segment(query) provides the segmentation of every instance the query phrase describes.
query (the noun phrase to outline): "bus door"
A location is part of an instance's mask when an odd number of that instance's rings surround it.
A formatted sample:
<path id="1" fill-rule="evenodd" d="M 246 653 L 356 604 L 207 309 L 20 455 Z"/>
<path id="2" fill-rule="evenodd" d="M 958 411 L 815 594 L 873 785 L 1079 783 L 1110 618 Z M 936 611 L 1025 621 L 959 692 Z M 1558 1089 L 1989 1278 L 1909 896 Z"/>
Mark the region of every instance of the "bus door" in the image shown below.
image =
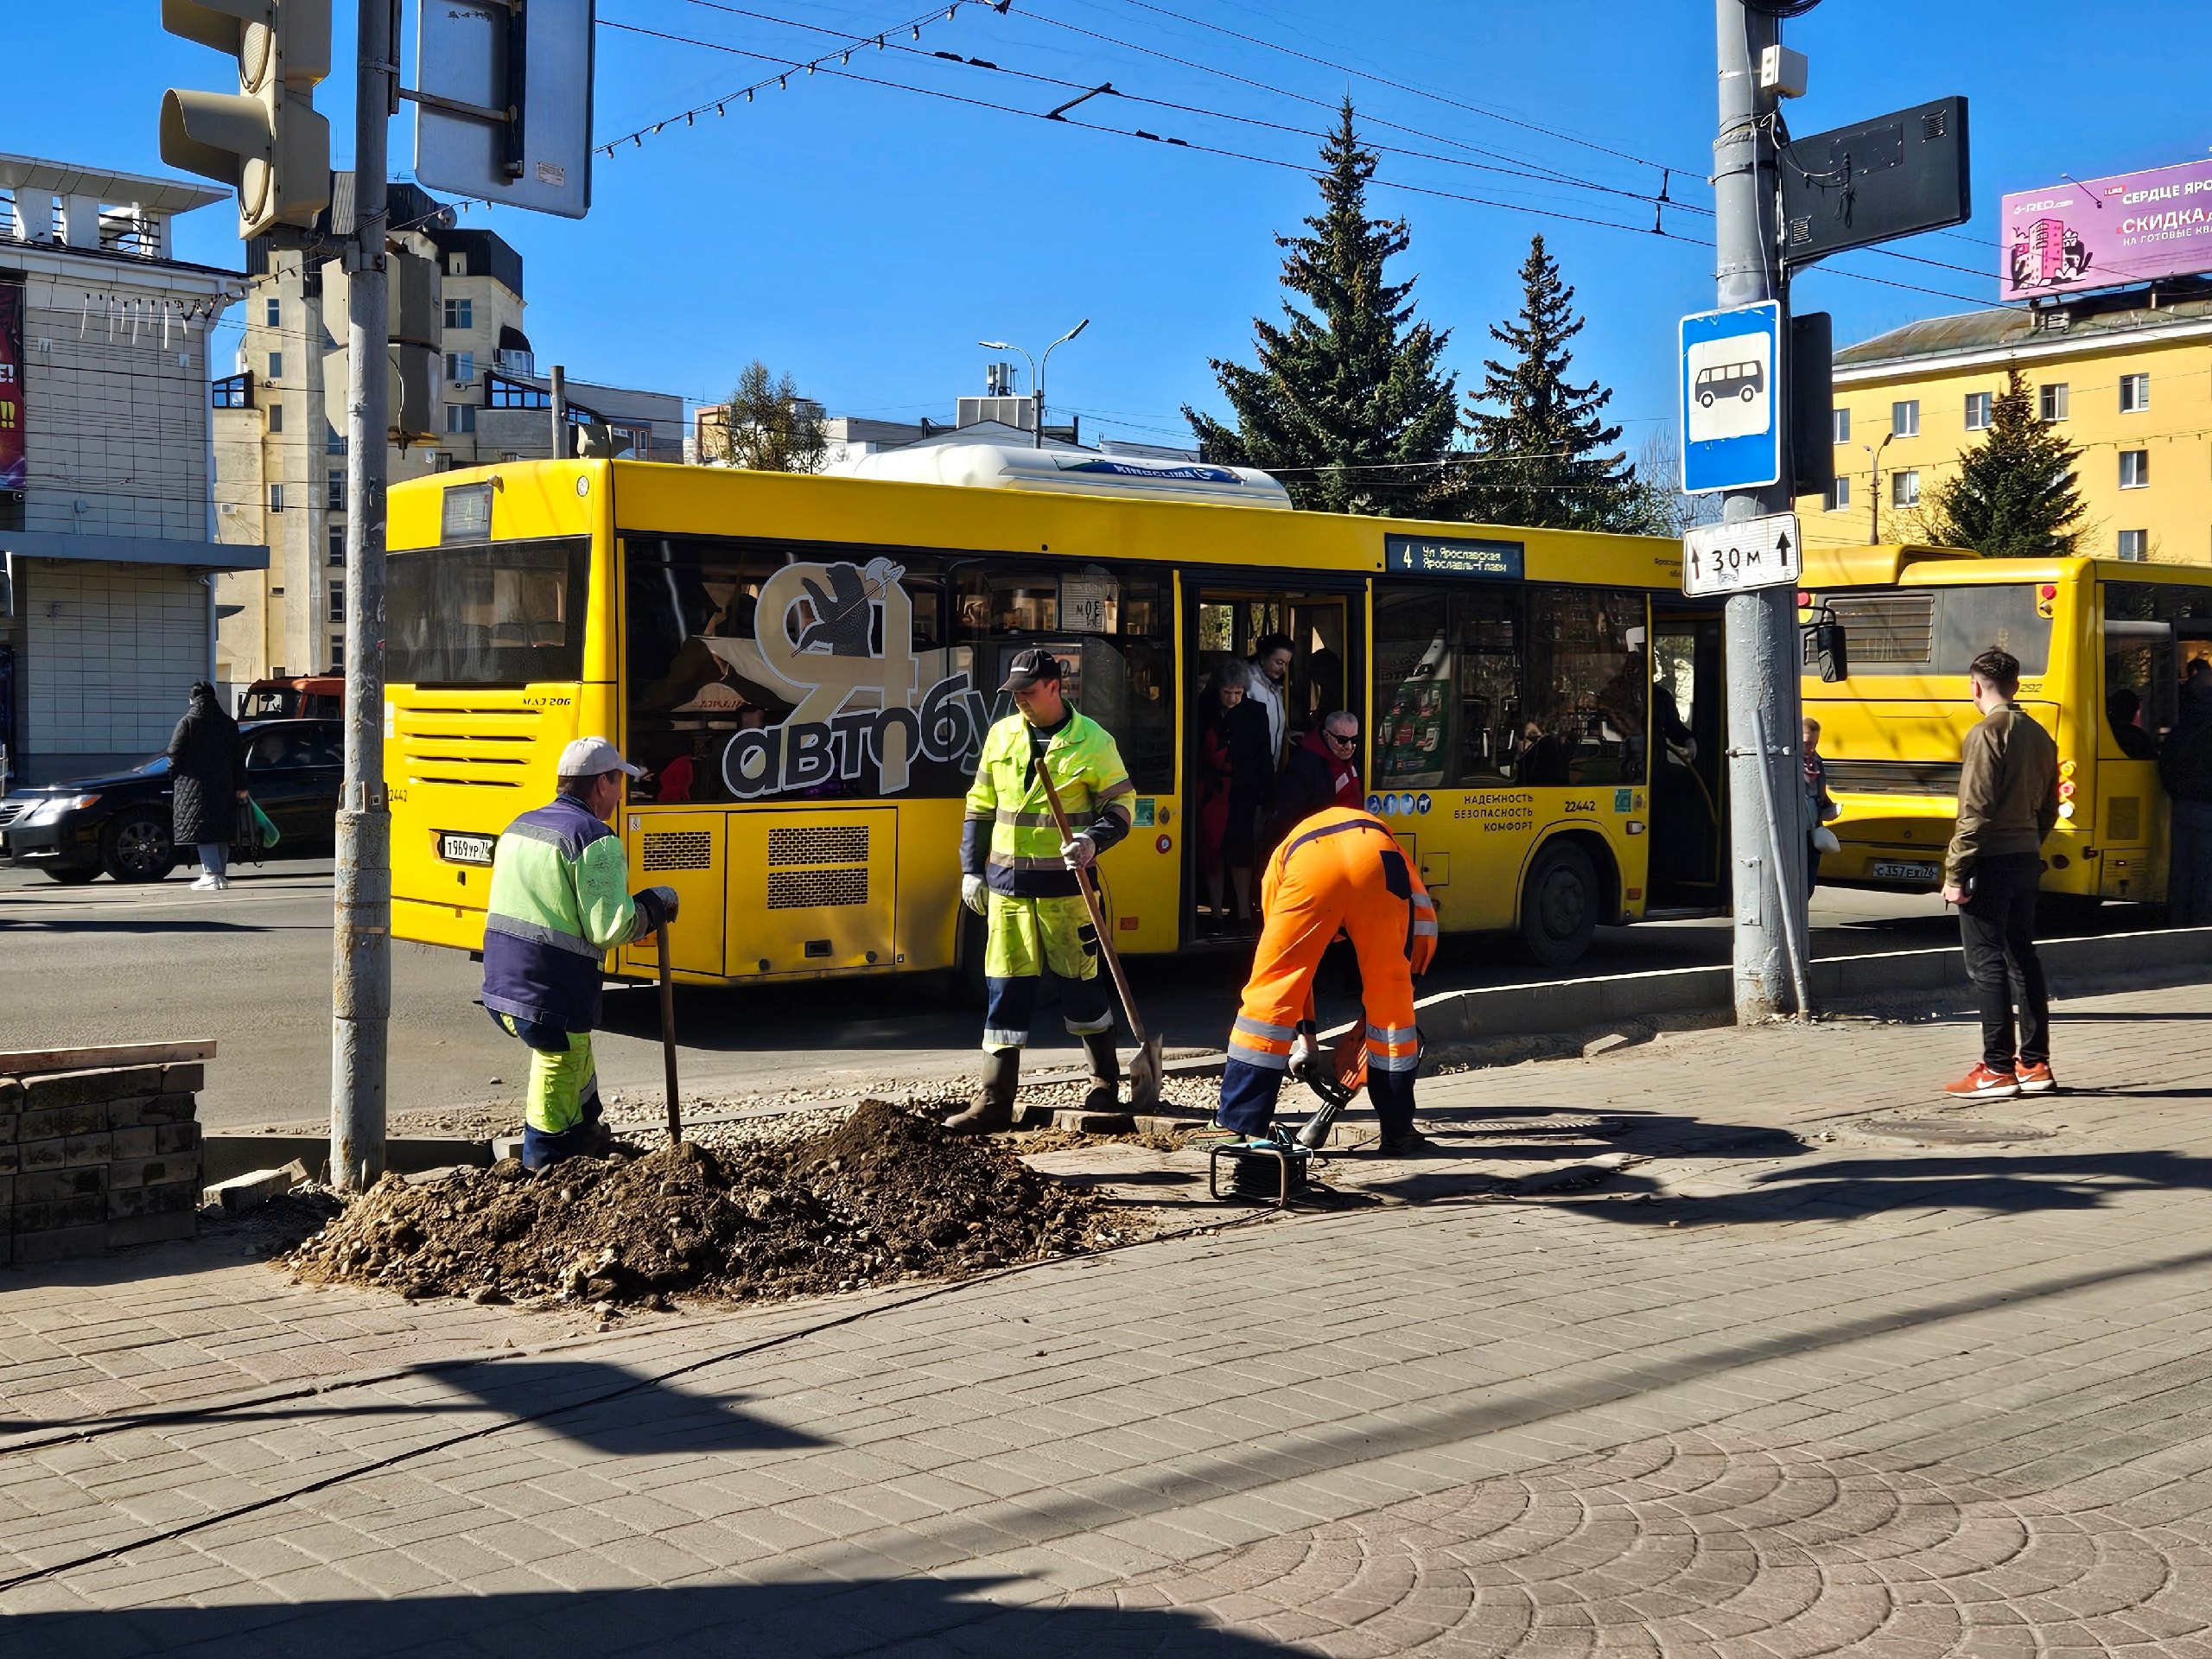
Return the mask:
<path id="1" fill-rule="evenodd" d="M 1717 609 L 1688 607 L 1655 599 L 1653 609 L 1650 846 L 1646 913 L 1688 910 L 1711 912 L 1727 903 L 1725 791 L 1725 715 L 1721 614 Z"/>
<path id="2" fill-rule="evenodd" d="M 1186 590 L 1184 670 L 1186 720 L 1182 795 L 1189 814 L 1185 915 L 1186 935 L 1235 930 L 1237 868 L 1249 868 L 1251 901 L 1256 906 L 1258 874 L 1272 850 L 1273 838 L 1263 820 L 1249 842 L 1230 823 L 1230 803 L 1217 775 L 1209 798 L 1207 746 L 1201 737 L 1216 668 L 1225 660 L 1255 661 L 1262 641 L 1289 640 L 1290 659 L 1282 685 L 1285 732 L 1272 766 L 1278 777 L 1289 753 L 1331 712 L 1349 708 L 1362 717 L 1365 624 L 1363 588 L 1356 582 L 1325 584 L 1306 578 L 1294 584 L 1265 585 L 1247 580 L 1193 586 Z M 1218 869 L 1222 876 L 1222 915 L 1215 915 L 1207 872 Z M 1249 780 L 1237 792 L 1241 807 L 1253 793 Z M 1249 856 L 1250 865 L 1237 865 L 1236 855 Z"/>

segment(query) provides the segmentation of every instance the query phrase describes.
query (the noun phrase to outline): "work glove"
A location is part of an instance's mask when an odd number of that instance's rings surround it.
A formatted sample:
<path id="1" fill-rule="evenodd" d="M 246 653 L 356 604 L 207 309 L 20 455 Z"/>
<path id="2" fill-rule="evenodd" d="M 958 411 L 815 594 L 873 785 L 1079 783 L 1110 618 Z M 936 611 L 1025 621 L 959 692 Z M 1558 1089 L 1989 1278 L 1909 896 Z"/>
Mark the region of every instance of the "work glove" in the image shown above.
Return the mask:
<path id="1" fill-rule="evenodd" d="M 1288 1056 L 1288 1073 L 1294 1080 L 1303 1083 L 1307 1081 L 1319 1053 L 1317 1031 L 1311 1024 L 1301 1022 L 1297 1028 Z"/>
<path id="2" fill-rule="evenodd" d="M 1062 843 L 1060 850 L 1065 868 L 1071 871 L 1080 871 L 1090 868 L 1095 861 L 1097 851 L 1088 832 L 1077 832 L 1071 839 Z"/>
<path id="3" fill-rule="evenodd" d="M 641 940 L 650 937 L 675 918 L 678 909 L 678 896 L 673 889 L 664 886 L 656 886 L 632 895 L 632 901 L 639 912 L 639 921 L 635 938 Z"/>
<path id="4" fill-rule="evenodd" d="M 963 874 L 961 890 L 962 902 L 971 911 L 980 916 L 986 914 L 988 889 L 983 877 L 974 874 Z"/>

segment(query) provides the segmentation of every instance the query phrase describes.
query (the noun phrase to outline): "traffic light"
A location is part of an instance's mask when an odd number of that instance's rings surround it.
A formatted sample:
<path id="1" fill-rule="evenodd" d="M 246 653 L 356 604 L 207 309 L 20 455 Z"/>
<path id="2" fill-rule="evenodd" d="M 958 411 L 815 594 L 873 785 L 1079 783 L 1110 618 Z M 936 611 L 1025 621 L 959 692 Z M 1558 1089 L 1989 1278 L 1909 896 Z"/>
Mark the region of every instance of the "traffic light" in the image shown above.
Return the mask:
<path id="1" fill-rule="evenodd" d="M 163 29 L 237 58 L 239 90 L 236 94 L 170 89 L 164 93 L 160 120 L 160 154 L 172 166 L 233 186 L 238 192 L 241 238 L 251 238 L 283 224 L 306 228 L 330 204 L 328 120 L 313 108 L 313 88 L 329 73 L 332 35 L 331 0 L 162 0 Z"/>

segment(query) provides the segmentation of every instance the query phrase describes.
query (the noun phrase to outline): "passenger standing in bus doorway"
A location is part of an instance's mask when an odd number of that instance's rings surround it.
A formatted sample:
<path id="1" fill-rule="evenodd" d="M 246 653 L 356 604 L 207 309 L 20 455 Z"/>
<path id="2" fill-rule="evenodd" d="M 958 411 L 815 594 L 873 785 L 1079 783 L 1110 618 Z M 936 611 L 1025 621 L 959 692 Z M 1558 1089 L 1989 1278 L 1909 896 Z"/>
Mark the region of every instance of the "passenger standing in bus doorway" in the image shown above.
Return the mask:
<path id="1" fill-rule="evenodd" d="M 2198 674 L 2190 678 L 2183 692 L 2179 718 L 2158 758 L 2159 772 L 2170 800 L 2171 827 L 2167 895 L 2169 921 L 2173 925 L 2193 926 L 2212 923 L 2212 675 Z"/>
<path id="2" fill-rule="evenodd" d="M 1285 760 L 1288 724 L 1289 672 L 1294 652 L 1292 640 L 1281 633 L 1269 633 L 1258 639 L 1249 665 L 1253 671 L 1248 694 L 1265 710 L 1268 724 L 1270 766 L 1279 769 Z"/>
<path id="3" fill-rule="evenodd" d="M 1983 1052 L 1980 1062 L 1944 1091 L 1952 1098 L 2003 1098 L 2056 1090 L 2050 1058 L 2047 984 L 2033 936 L 2044 843 L 2059 819 L 2056 745 L 2016 702 L 2020 666 L 2011 653 L 1992 648 L 1970 664 L 1970 696 L 1981 718 L 1964 739 L 1955 833 L 1946 855 L 1943 900 L 1959 906 L 1964 961 L 1980 1001 Z M 2017 1054 L 2014 1045 L 2016 1002 L 2018 1016 Z"/>
<path id="4" fill-rule="evenodd" d="M 502 833 L 495 849 L 484 939 L 482 1003 L 495 1023 L 531 1051 L 522 1163 L 532 1171 L 594 1148 L 602 1135 L 591 1033 L 601 1017 L 602 957 L 615 946 L 650 936 L 677 915 L 677 894 L 664 886 L 629 893 L 626 854 L 607 822 L 622 798 L 624 777 L 642 777 L 604 736 L 579 738 L 564 747 L 556 766 L 556 796 L 551 804 L 521 815 Z"/>
<path id="5" fill-rule="evenodd" d="M 1026 1046 L 1043 977 L 1058 981 L 1065 1028 L 1082 1041 L 1093 1081 L 1084 1109 L 1109 1111 L 1119 1103 L 1116 1017 L 1099 970 L 1098 945 L 1078 885 L 1098 855 L 1127 836 L 1131 826 L 1133 787 L 1114 740 L 1103 728 L 1069 706 L 1062 691 L 1060 664 L 1047 649 L 1030 647 L 1015 655 L 1003 686 L 1019 711 L 991 727 L 984 740 L 966 806 L 960 855 L 963 903 L 988 919 L 983 1081 L 966 1109 L 946 1121 L 946 1129 L 963 1134 L 1012 1128 L 1021 1050 Z M 1062 841 L 1038 775 L 1044 767 L 1070 820 L 1071 837 Z"/>

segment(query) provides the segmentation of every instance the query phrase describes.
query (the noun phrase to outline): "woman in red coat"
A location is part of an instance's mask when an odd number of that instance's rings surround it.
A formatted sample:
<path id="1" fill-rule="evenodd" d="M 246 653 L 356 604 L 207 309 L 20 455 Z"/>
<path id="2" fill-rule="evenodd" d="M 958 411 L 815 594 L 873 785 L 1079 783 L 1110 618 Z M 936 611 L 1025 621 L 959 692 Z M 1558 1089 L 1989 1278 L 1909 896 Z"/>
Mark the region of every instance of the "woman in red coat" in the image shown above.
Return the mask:
<path id="1" fill-rule="evenodd" d="M 1233 658 L 1219 664 L 1201 700 L 1197 739 L 1198 761 L 1198 864 L 1207 890 L 1212 926 L 1218 929 L 1225 924 L 1224 877 L 1236 901 L 1236 925 L 1247 929 L 1253 924 L 1252 881 L 1259 823 L 1272 798 L 1274 779 L 1266 711 L 1247 696 L 1251 669 Z"/>

